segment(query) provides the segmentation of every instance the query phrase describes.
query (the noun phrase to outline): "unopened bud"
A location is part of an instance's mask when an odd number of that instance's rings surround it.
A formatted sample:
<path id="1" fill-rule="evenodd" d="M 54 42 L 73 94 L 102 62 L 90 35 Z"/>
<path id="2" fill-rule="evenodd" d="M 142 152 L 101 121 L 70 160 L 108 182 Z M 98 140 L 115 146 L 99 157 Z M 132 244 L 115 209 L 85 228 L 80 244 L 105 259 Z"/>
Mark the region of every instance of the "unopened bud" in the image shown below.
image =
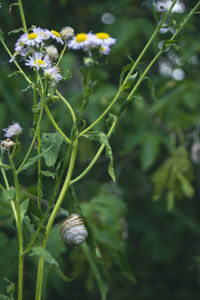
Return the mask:
<path id="1" fill-rule="evenodd" d="M 49 45 L 51 46 L 46 47 L 46 50 L 48 55 L 51 60 L 52 58 L 52 60 L 57 58 L 58 56 L 58 52 L 57 48 L 53 45 Z"/>
<path id="2" fill-rule="evenodd" d="M 69 27 L 64 27 L 60 32 L 61 39 L 64 41 L 66 41 L 70 39 L 74 36 L 74 32 L 73 28 Z"/>
<path id="3" fill-rule="evenodd" d="M 88 57 L 84 57 L 83 61 L 84 59 L 84 65 L 88 67 L 93 65 L 94 64 L 94 60 L 92 58 Z"/>

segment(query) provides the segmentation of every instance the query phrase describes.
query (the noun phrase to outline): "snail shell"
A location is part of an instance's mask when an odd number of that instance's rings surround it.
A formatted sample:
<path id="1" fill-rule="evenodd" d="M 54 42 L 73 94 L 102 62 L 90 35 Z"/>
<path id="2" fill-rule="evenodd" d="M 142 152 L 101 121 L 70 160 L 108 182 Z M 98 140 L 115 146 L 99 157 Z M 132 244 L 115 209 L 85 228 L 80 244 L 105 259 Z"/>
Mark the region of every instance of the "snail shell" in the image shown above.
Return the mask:
<path id="1" fill-rule="evenodd" d="M 88 235 L 88 232 L 82 219 L 79 214 L 72 214 L 68 216 L 61 225 L 60 232 L 61 236 L 64 241 L 70 245 L 79 245 L 84 242 Z"/>

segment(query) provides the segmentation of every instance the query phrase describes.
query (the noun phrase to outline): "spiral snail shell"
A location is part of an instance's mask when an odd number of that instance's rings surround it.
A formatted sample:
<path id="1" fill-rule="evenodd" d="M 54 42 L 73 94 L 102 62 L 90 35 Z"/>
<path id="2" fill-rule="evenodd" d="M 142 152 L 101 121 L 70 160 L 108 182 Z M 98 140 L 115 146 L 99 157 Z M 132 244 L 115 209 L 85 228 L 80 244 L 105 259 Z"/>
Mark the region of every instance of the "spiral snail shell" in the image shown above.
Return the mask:
<path id="1" fill-rule="evenodd" d="M 84 242 L 88 235 L 88 232 L 84 223 L 81 217 L 77 214 L 72 214 L 68 216 L 61 225 L 60 232 L 62 238 L 64 242 L 68 243 L 70 245 L 79 245 Z"/>

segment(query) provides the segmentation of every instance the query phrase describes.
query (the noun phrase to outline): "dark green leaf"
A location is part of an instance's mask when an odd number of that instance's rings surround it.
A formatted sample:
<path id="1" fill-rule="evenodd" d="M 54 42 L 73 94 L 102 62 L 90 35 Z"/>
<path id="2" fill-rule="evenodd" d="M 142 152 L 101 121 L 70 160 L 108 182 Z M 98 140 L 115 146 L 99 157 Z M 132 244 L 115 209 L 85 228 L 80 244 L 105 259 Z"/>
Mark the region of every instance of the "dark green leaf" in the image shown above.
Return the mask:
<path id="1" fill-rule="evenodd" d="M 50 151 L 46 152 L 43 156 L 44 156 L 45 162 L 48 167 L 54 166 L 55 163 L 57 159 L 60 149 L 61 146 L 64 140 L 62 136 L 58 133 L 57 132 L 55 133 L 46 133 L 42 134 L 42 148 L 45 149 L 49 149 L 50 147 Z"/>
<path id="2" fill-rule="evenodd" d="M 99 141 L 101 144 L 105 145 L 106 149 L 106 154 L 108 158 L 109 156 L 110 162 L 108 168 L 108 172 L 110 175 L 113 181 L 115 182 L 115 177 L 113 163 L 113 155 L 112 150 L 108 141 L 108 138 L 106 134 L 102 132 L 94 131 L 92 131 L 85 135 L 84 136 L 90 139 L 95 141 Z"/>
<path id="3" fill-rule="evenodd" d="M 49 147 L 39 154 L 35 156 L 34 157 L 29 159 L 24 165 L 20 171 L 19 173 L 25 170 L 35 163 L 40 159 L 43 157 L 45 157 L 46 154 L 51 150 L 52 146 Z"/>
<path id="4" fill-rule="evenodd" d="M 25 200 L 20 204 L 20 216 L 21 222 L 22 224 L 23 220 L 28 208 L 30 199 L 29 198 Z"/>

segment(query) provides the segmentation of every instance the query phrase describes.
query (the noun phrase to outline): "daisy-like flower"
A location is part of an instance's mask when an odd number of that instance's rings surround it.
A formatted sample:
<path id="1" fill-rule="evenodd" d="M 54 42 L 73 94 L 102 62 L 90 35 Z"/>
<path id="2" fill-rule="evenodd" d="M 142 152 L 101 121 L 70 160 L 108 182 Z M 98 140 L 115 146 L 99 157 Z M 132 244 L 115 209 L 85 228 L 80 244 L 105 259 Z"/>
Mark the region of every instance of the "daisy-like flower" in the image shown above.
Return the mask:
<path id="1" fill-rule="evenodd" d="M 63 40 L 61 38 L 60 32 L 59 34 L 57 31 L 51 30 L 51 37 L 54 39 L 59 43 L 64 44 Z"/>
<path id="2" fill-rule="evenodd" d="M 5 139 L 7 140 L 1 141 L 1 147 L 6 150 L 14 146 L 15 142 L 11 141 L 10 139 Z"/>
<path id="3" fill-rule="evenodd" d="M 34 27 L 33 29 L 33 33 L 34 33 L 41 37 L 42 40 L 46 40 L 50 38 L 51 36 L 51 32 L 47 29 L 43 29 L 39 27 Z"/>
<path id="4" fill-rule="evenodd" d="M 55 67 L 50 68 L 46 69 L 45 68 L 44 75 L 45 77 L 50 80 L 54 82 L 54 83 L 58 83 L 61 79 L 62 81 L 62 76 L 61 76 L 59 68 Z"/>
<path id="5" fill-rule="evenodd" d="M 17 136 L 21 134 L 22 130 L 22 129 L 18 122 L 14 123 L 11 125 L 7 127 L 9 128 L 3 129 L 4 132 L 5 130 L 5 132 L 4 136 L 8 138 L 11 138 L 13 136 Z"/>
<path id="6" fill-rule="evenodd" d="M 33 32 L 31 33 L 25 33 L 21 36 L 20 40 L 21 44 L 23 44 L 27 46 L 38 46 L 38 44 L 40 44 L 43 40 L 42 36 L 39 34 Z"/>
<path id="7" fill-rule="evenodd" d="M 108 55 L 109 54 L 111 49 L 110 48 L 108 45 L 102 45 L 104 46 L 100 46 L 99 51 L 101 54 Z"/>
<path id="8" fill-rule="evenodd" d="M 109 34 L 102 32 L 98 33 L 96 33 L 96 36 L 100 42 L 101 46 L 108 46 L 108 47 L 116 43 L 116 39 L 110 37 Z"/>
<path id="9" fill-rule="evenodd" d="M 15 52 L 20 52 L 23 48 L 25 44 L 24 42 L 24 38 L 21 38 L 24 36 L 22 35 L 17 41 L 15 44 Z"/>
<path id="10" fill-rule="evenodd" d="M 86 50 L 85 51 L 94 49 L 99 47 L 100 45 L 100 40 L 94 34 L 90 33 L 86 34 L 87 33 L 79 33 L 69 42 L 68 47 L 75 50 L 80 49 Z"/>
<path id="11" fill-rule="evenodd" d="M 36 52 L 32 55 L 34 56 L 31 56 L 26 60 L 25 65 L 26 65 L 32 68 L 35 67 L 38 71 L 40 68 L 47 69 L 45 68 L 50 68 L 51 66 L 51 61 L 49 57 L 47 56 L 49 55 L 44 56 L 43 54 L 39 52 Z"/>
<path id="12" fill-rule="evenodd" d="M 62 27 L 60 34 L 62 40 L 66 42 L 66 41 L 71 39 L 74 35 L 74 31 L 73 28 L 72 28 L 68 26 L 63 28 Z"/>

